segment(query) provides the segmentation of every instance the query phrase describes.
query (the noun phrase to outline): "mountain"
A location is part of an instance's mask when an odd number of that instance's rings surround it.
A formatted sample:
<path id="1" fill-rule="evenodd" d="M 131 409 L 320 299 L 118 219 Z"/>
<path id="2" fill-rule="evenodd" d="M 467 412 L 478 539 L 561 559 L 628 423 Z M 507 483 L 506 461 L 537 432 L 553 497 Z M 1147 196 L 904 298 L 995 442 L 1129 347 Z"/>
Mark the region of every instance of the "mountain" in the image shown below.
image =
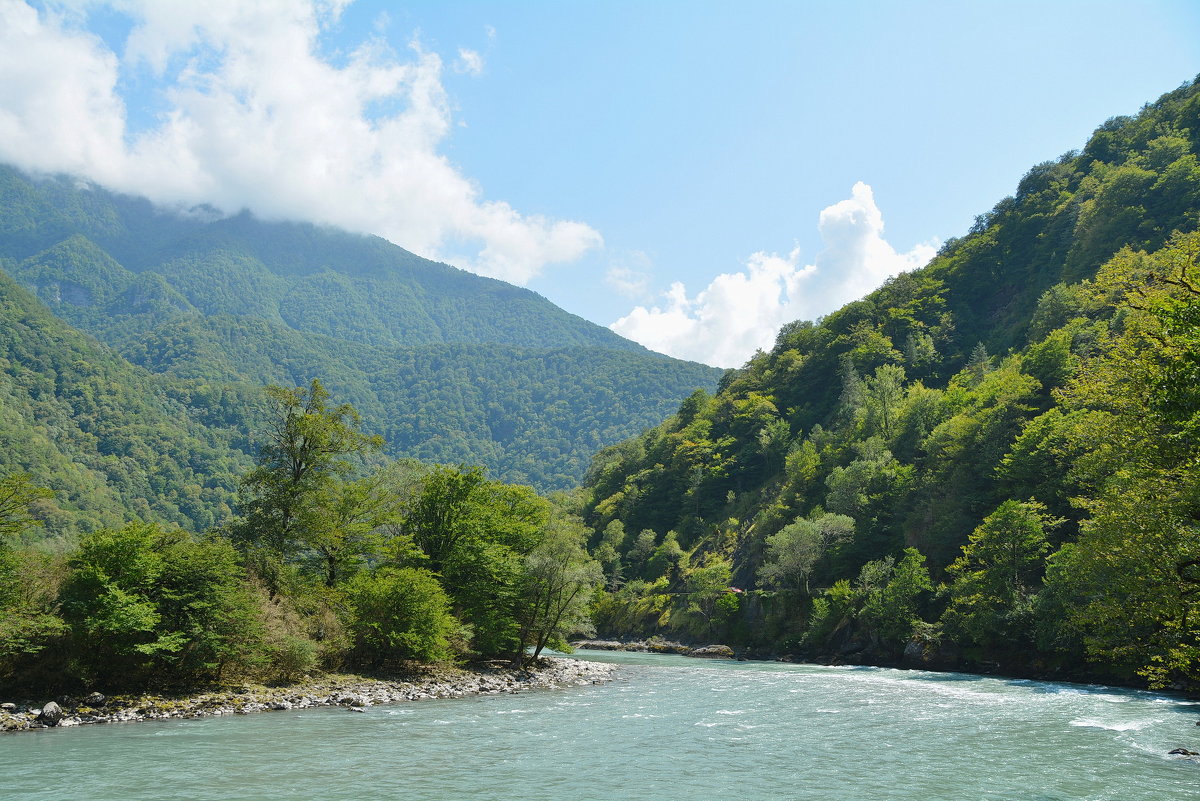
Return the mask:
<path id="1" fill-rule="evenodd" d="M 610 637 L 667 634 L 830 658 L 975 666 L 998 663 L 1024 673 L 1061 669 L 1080 676 L 1085 658 L 1107 677 L 1164 683 L 1200 681 L 1196 564 L 1200 566 L 1200 395 L 1200 78 L 1148 105 L 1135 117 L 1115 117 L 1099 127 L 1081 151 L 1038 165 L 964 236 L 947 242 L 929 266 L 900 276 L 815 323 L 800 321 L 783 327 L 774 347 L 723 378 L 716 396 L 697 391 L 658 427 L 598 454 L 585 482 L 595 553 L 607 564 L 611 594 L 600 607 L 599 628 Z"/>
<path id="2" fill-rule="evenodd" d="M 536 293 L 423 259 L 381 239 L 303 224 L 259 221 L 247 213 L 225 218 L 204 207 L 177 213 L 64 176 L 32 178 L 10 167 L 0 167 L 0 257 L 3 268 L 65 322 L 94 336 L 133 364 L 155 374 L 205 386 L 239 385 L 238 393 L 266 383 L 304 385 L 319 377 L 339 400 L 354 404 L 372 430 L 385 435 L 391 453 L 447 463 L 481 463 L 497 478 L 553 490 L 578 483 L 594 450 L 652 426 L 696 387 L 712 389 L 723 371 L 658 355 L 555 306 Z"/>
<path id="3" fill-rule="evenodd" d="M 253 427 L 257 392 L 252 388 L 206 384 L 153 375 L 55 317 L 35 298 L 0 270 L 0 452 L 0 476 L 27 472 L 38 485 L 54 488 L 55 498 L 39 502 L 35 513 L 51 536 L 66 538 L 103 526 L 115 526 L 134 518 L 167 522 L 199 531 L 230 520 L 238 476 L 251 466 L 253 449 L 247 433 Z"/>

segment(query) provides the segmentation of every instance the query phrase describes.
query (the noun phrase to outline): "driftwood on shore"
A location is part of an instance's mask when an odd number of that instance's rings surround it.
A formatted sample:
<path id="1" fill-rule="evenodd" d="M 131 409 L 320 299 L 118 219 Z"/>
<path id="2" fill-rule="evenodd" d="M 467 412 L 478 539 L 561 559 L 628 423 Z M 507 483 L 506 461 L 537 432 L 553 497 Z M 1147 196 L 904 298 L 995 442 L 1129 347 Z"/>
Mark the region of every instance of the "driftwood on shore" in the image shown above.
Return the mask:
<path id="1" fill-rule="evenodd" d="M 78 698 L 68 696 L 44 703 L 8 701 L 0 704 L 0 731 L 9 732 L 88 724 L 199 717 L 326 706 L 338 706 L 359 710 L 372 705 L 438 698 L 451 698 L 519 692 L 530 689 L 548 689 L 591 684 L 611 680 L 616 665 L 561 658 L 546 658 L 528 670 L 488 665 L 460 669 L 431 667 L 399 680 L 349 675 L 327 675 L 286 686 L 273 687 L 250 685 L 185 695 L 123 695 L 105 696 L 97 691 Z M 59 711 L 45 716 L 46 708 Z"/>

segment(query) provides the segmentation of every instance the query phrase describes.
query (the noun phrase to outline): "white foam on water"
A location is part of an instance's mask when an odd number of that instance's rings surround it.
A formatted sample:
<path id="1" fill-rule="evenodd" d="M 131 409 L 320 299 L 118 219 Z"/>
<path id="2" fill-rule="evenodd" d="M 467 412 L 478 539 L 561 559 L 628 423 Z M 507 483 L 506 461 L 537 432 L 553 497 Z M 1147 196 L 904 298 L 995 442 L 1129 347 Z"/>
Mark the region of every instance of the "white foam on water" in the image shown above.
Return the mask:
<path id="1" fill-rule="evenodd" d="M 1132 731 L 1138 731 L 1161 721 L 1155 720 L 1108 722 L 1092 718 L 1082 718 L 1069 721 L 1069 725 L 1079 727 L 1093 728 L 1119 732 Z"/>

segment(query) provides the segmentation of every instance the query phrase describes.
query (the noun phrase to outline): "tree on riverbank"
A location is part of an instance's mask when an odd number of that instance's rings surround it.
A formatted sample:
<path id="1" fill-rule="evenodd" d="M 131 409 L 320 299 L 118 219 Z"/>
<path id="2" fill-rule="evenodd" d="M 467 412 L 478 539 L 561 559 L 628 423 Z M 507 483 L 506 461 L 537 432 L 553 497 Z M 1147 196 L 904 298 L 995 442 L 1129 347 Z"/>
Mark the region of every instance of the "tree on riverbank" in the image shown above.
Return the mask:
<path id="1" fill-rule="evenodd" d="M 456 656 L 455 643 L 463 629 L 451 612 L 451 601 L 434 575 L 428 571 L 407 567 L 382 569 L 358 574 L 346 585 L 345 594 L 351 609 L 350 631 L 355 645 L 351 656 L 356 663 L 376 668 L 403 661 L 442 662 L 450 661 Z"/>
<path id="2" fill-rule="evenodd" d="M 517 661 L 522 662 L 526 648 L 532 648 L 532 658 L 536 660 L 546 647 L 566 648 L 565 637 L 576 633 L 588 635 L 593 634 L 590 617 L 590 606 L 593 590 L 603 583 L 604 575 L 600 563 L 588 554 L 586 548 L 587 531 L 578 519 L 561 515 L 548 523 L 544 538 L 525 558 L 524 575 L 521 585 L 522 602 L 520 607 Z"/>
<path id="3" fill-rule="evenodd" d="M 263 633 L 254 598 L 235 549 L 226 541 L 216 539 L 196 541 L 182 531 L 167 531 L 151 524 L 135 523 L 118 530 L 103 530 L 85 538 L 66 564 L 70 571 L 60 593 L 63 617 L 69 628 L 66 673 L 84 685 L 137 687 L 151 684 L 190 685 L 221 679 L 226 672 L 245 674 L 260 656 Z"/>
<path id="4" fill-rule="evenodd" d="M 347 537 L 346 520 L 358 518 L 358 507 L 366 505 L 369 495 L 343 483 L 352 469 L 351 459 L 382 448 L 382 438 L 361 433 L 361 418 L 350 404 L 329 407 L 330 394 L 316 378 L 307 388 L 270 386 L 264 390 L 268 409 L 264 443 L 260 449 L 256 468 L 242 478 L 244 519 L 232 528 L 234 539 L 256 555 L 258 572 L 274 592 L 278 590 L 278 562 L 292 560 L 303 551 L 322 545 L 327 554 L 327 576 L 336 584 L 337 548 L 332 544 Z"/>
<path id="5" fill-rule="evenodd" d="M 1124 319 L 1097 343 L 1097 353 L 1060 393 L 1068 415 L 1061 422 L 1063 444 L 1078 455 L 1069 470 L 1084 491 L 1077 502 L 1086 512 L 1077 541 L 1065 544 L 1051 559 L 1048 576 L 1047 628 L 1057 640 L 1080 643 L 1091 657 L 1164 686 L 1176 681 L 1200 682 L 1200 482 L 1200 234 L 1180 235 L 1154 254 L 1121 253 L 1109 264 L 1096 281 L 1095 295 L 1123 306 Z"/>
<path id="6" fill-rule="evenodd" d="M 1046 530 L 1064 521 L 1050 519 L 1045 513 L 1045 507 L 1036 501 L 1020 502 L 1009 500 L 1000 505 L 970 536 L 961 556 L 946 569 L 953 580 L 948 589 L 950 602 L 942 617 L 947 629 L 965 643 L 972 643 L 991 650 L 1032 645 L 1035 600 L 1045 566 L 1045 557 L 1051 548 Z"/>

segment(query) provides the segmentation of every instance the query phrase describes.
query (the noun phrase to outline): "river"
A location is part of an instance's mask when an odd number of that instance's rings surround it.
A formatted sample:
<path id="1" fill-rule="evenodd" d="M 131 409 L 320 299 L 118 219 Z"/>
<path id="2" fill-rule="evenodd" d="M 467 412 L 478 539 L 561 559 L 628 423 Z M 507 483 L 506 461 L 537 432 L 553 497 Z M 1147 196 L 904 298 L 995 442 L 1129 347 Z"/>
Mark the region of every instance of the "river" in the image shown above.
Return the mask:
<path id="1" fill-rule="evenodd" d="M 1173 747 L 1200 749 L 1200 704 L 1155 694 L 1100 687 L 887 669 L 698 660 L 672 656 L 581 652 L 587 658 L 623 663 L 617 682 L 573 689 L 372 707 L 362 714 L 329 708 L 238 716 L 44 730 L 0 737 L 0 798 L 109 800 L 352 799 L 555 801 L 771 799 L 935 801 L 973 799 L 1016 801 L 1153 800 L 1200 799 L 1200 763 L 1165 755 Z"/>

